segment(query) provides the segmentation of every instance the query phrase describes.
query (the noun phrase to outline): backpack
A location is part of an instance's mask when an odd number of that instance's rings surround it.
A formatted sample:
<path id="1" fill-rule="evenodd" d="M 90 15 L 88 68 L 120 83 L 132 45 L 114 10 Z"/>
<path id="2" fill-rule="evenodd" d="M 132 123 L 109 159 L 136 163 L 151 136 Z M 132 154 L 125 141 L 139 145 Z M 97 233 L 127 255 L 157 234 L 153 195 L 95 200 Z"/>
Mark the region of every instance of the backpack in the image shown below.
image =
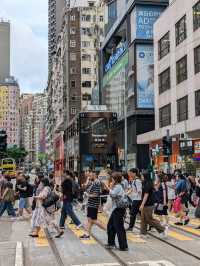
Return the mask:
<path id="1" fill-rule="evenodd" d="M 46 199 L 44 200 L 42 205 L 45 209 L 57 204 L 58 200 L 59 200 L 59 196 L 53 191 L 51 191 Z"/>
<path id="2" fill-rule="evenodd" d="M 8 189 L 7 193 L 5 194 L 4 201 L 9 202 L 14 202 L 15 200 L 15 193 L 13 189 Z"/>
<path id="3" fill-rule="evenodd" d="M 72 190 L 73 198 L 78 199 L 80 190 L 80 186 L 79 185 L 76 181 L 72 181 Z"/>

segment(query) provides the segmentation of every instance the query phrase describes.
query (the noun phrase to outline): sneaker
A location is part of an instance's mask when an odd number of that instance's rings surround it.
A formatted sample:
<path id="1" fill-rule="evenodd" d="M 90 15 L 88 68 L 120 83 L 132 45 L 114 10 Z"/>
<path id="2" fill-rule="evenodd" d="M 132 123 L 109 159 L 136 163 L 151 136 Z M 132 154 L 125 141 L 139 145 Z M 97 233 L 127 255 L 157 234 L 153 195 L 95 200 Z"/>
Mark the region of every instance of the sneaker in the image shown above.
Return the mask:
<path id="1" fill-rule="evenodd" d="M 90 240 L 90 236 L 85 234 L 81 236 L 80 235 L 80 240 Z"/>
<path id="2" fill-rule="evenodd" d="M 117 246 L 113 245 L 106 244 L 104 247 L 109 250 L 114 249 L 116 249 L 116 247 Z"/>
<path id="3" fill-rule="evenodd" d="M 184 222 L 184 225 L 187 225 L 190 221 L 189 217 L 188 220 L 187 218 Z"/>
<path id="4" fill-rule="evenodd" d="M 166 239 L 168 235 L 167 229 L 166 231 L 166 228 L 165 231 L 161 233 L 159 233 L 159 237 L 162 239 Z"/>
<path id="5" fill-rule="evenodd" d="M 83 226 L 81 223 L 80 225 L 76 226 L 77 231 L 78 230 L 84 227 Z"/>
<path id="6" fill-rule="evenodd" d="M 60 238 L 64 233 L 62 230 L 60 233 L 55 236 L 55 238 Z"/>
<path id="7" fill-rule="evenodd" d="M 177 222 L 175 223 L 174 224 L 174 225 L 181 226 L 185 225 L 182 223 L 184 222 Z"/>
<path id="8" fill-rule="evenodd" d="M 144 239 L 148 239 L 149 237 L 149 235 L 145 234 L 140 234 L 139 236 Z"/>
<path id="9" fill-rule="evenodd" d="M 128 232 L 132 232 L 133 230 L 134 229 L 129 227 L 125 230 Z"/>

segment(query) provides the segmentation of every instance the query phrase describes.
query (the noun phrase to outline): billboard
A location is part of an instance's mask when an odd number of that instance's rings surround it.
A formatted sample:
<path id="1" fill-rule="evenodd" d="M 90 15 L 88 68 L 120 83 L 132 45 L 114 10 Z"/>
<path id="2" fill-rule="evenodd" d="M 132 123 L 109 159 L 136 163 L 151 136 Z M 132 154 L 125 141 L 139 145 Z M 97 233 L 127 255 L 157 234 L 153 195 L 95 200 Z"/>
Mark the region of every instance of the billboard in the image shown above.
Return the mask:
<path id="1" fill-rule="evenodd" d="M 131 41 L 133 41 L 135 39 L 153 39 L 153 26 L 155 22 L 164 10 L 164 7 L 156 6 L 136 6 L 134 10 L 132 11 L 131 16 Z"/>
<path id="2" fill-rule="evenodd" d="M 136 50 L 137 78 L 136 86 L 137 94 L 137 107 L 139 108 L 150 109 L 154 108 L 154 60 L 153 45 L 140 45 L 140 44 L 136 46 Z"/>

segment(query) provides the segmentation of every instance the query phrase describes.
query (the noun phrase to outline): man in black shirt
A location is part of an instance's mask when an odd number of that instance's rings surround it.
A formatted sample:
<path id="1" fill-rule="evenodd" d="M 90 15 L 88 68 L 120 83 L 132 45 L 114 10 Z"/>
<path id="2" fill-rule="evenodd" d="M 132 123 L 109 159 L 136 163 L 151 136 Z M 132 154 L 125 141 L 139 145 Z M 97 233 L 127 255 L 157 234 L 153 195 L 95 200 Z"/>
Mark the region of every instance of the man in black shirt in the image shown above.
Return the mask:
<path id="1" fill-rule="evenodd" d="M 23 174 L 19 174 L 18 179 L 17 177 L 16 187 L 15 189 L 17 193 L 19 196 L 19 216 L 22 217 L 24 208 L 26 210 L 28 214 L 31 214 L 31 210 L 29 204 L 29 198 L 30 194 L 28 188 L 28 181 L 27 183 L 26 178 Z"/>
<path id="2" fill-rule="evenodd" d="M 81 223 L 74 212 L 73 207 L 73 203 L 72 205 L 73 199 L 73 185 L 72 180 L 69 176 L 65 176 L 65 180 L 62 182 L 61 186 L 63 197 L 63 206 L 61 212 L 60 224 L 60 228 L 63 229 L 65 228 L 65 221 L 68 215 L 70 216 L 74 224 L 79 228 L 83 225 Z"/>

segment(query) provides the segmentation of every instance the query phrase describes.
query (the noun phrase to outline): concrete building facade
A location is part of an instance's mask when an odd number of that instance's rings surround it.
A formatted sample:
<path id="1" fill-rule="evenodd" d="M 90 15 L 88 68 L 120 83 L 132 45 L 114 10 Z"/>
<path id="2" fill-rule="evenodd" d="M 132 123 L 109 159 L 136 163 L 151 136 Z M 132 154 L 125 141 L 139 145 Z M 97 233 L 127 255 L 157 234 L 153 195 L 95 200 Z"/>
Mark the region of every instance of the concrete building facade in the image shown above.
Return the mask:
<path id="1" fill-rule="evenodd" d="M 13 79 L 15 78 L 10 78 L 5 80 L 5 82 L 0 82 L 0 128 L 5 129 L 7 133 L 7 144 L 10 145 L 15 145 L 19 146 L 20 142 L 20 117 L 19 112 L 20 104 L 19 106 L 20 93 L 20 89 L 18 83 Z"/>
<path id="2" fill-rule="evenodd" d="M 181 151 L 180 142 L 182 138 L 187 145 L 187 139 L 193 146 L 193 158 L 200 158 L 200 152 L 195 148 L 200 142 L 200 92 L 199 88 L 200 80 L 200 42 L 199 38 L 200 30 L 200 0 L 177 0 L 171 2 L 170 6 L 157 21 L 154 26 L 154 58 L 155 70 L 154 74 L 155 88 L 155 131 L 138 136 L 137 143 L 149 143 L 153 149 L 156 145 L 162 147 L 162 138 L 166 135 L 167 129 L 173 138 L 173 152 L 171 160 L 173 167 L 179 167 L 181 159 L 180 156 Z M 164 164 L 162 157 L 160 165 Z"/>
<path id="3" fill-rule="evenodd" d="M 3 81 L 10 76 L 10 23 L 7 21 L 1 20 L 0 18 L 0 81 Z"/>
<path id="4" fill-rule="evenodd" d="M 69 123 L 79 111 L 91 102 L 92 88 L 95 87 L 98 79 L 98 51 L 99 51 L 103 36 L 103 8 L 99 5 L 99 1 L 69 1 L 67 4 L 63 14 L 63 21 L 60 33 L 57 40 L 56 54 L 55 54 L 53 59 L 52 70 L 50 74 L 47 88 L 48 98 L 48 121 L 47 125 L 48 143 L 48 152 L 54 161 L 56 170 L 60 173 L 60 169 L 64 167 L 64 150 L 61 155 L 60 151 L 64 145 L 64 133 Z"/>
<path id="5" fill-rule="evenodd" d="M 20 104 L 21 128 L 21 145 L 28 153 L 26 160 L 27 163 L 36 163 L 39 161 L 39 157 L 40 153 L 46 153 L 46 147 L 45 145 L 46 141 L 46 125 L 47 103 L 47 97 L 45 93 L 43 94 L 22 94 Z"/>
<path id="6" fill-rule="evenodd" d="M 116 1 L 106 1 L 105 14 L 105 39 L 102 46 L 101 53 L 100 93 L 101 103 L 107 105 L 109 110 L 117 113 L 119 122 L 116 132 L 116 141 L 119 151 L 124 155 L 123 158 L 119 158 L 119 163 L 121 167 L 131 168 L 134 167 L 145 168 L 149 165 L 148 145 L 137 145 L 137 135 L 154 129 L 154 91 L 153 68 L 154 61 L 153 50 L 153 26 L 155 22 L 167 6 L 169 1 L 166 0 L 158 1 L 131 0 L 127 1 L 114 0 Z M 127 119 L 127 128 L 125 131 L 125 116 Z M 127 141 L 124 140 L 127 133 Z"/>
<path id="7" fill-rule="evenodd" d="M 62 21 L 62 13 L 66 3 L 66 0 L 49 0 L 48 3 L 48 41 L 49 65 L 49 70 L 51 69 L 52 63 L 52 58 L 56 52 L 56 49 L 57 39 L 61 29 Z"/>

